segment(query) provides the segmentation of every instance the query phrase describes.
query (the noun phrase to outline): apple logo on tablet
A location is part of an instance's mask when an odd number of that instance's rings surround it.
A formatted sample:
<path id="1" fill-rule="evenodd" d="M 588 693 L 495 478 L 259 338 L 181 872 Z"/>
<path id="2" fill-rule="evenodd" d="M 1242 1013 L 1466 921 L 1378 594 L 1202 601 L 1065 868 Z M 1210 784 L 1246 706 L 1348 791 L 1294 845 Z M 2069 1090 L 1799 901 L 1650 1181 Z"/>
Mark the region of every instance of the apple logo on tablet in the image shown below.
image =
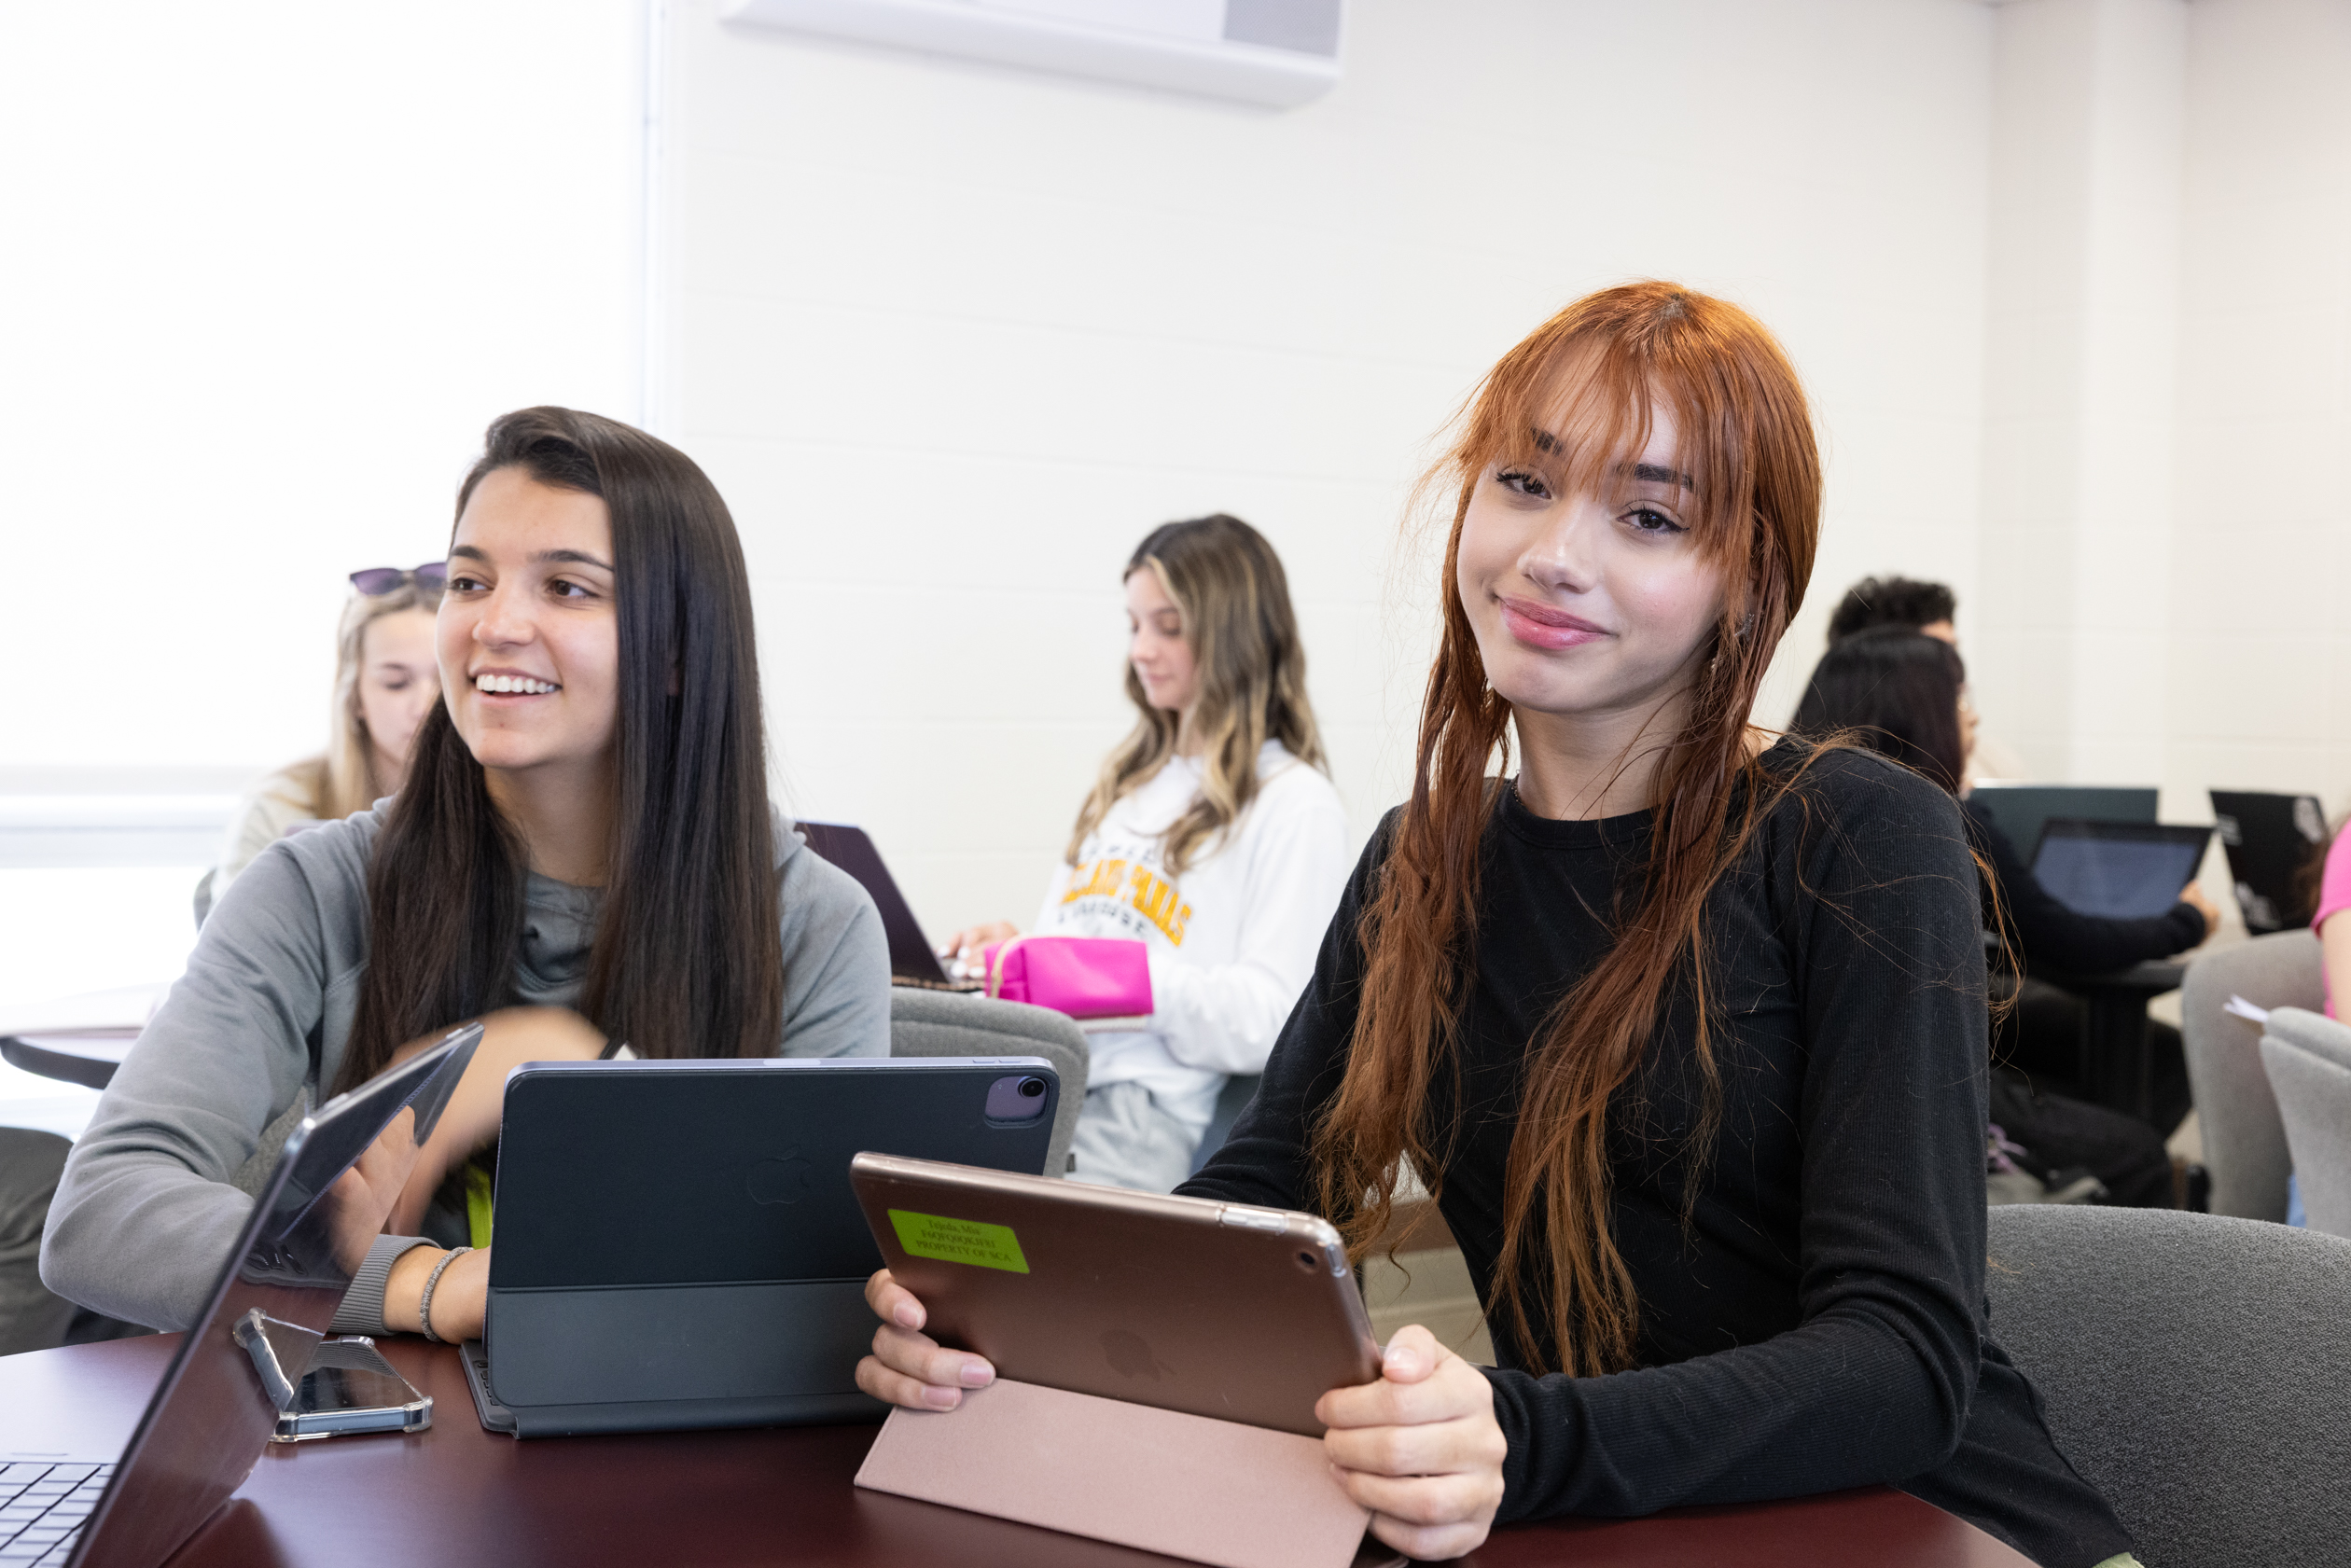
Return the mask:
<path id="1" fill-rule="evenodd" d="M 1139 1336 L 1128 1330 L 1111 1329 L 1103 1334 L 1100 1340 L 1111 1367 L 1126 1378 L 1145 1377 L 1156 1382 L 1163 1372 L 1173 1375 L 1174 1369 L 1157 1361 L 1147 1342 Z"/>
<path id="2" fill-rule="evenodd" d="M 793 1204 L 803 1199 L 810 1190 L 811 1162 L 798 1157 L 796 1150 L 787 1150 L 785 1156 L 758 1161 L 750 1169 L 747 1180 L 749 1193 L 754 1201 L 762 1204 Z"/>

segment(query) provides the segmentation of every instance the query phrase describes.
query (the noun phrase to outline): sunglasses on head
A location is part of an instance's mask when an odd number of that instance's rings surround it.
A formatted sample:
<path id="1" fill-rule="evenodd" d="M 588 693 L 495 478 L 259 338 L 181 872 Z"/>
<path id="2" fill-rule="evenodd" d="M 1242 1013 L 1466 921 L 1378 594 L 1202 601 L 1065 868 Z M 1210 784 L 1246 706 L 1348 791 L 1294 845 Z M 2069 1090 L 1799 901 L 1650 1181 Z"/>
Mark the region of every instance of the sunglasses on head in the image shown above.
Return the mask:
<path id="1" fill-rule="evenodd" d="M 369 568 L 350 574 L 349 580 L 359 592 L 368 596 L 379 596 L 392 592 L 411 582 L 423 588 L 437 590 L 445 589 L 448 573 L 446 562 L 430 562 L 408 570 L 390 567 Z"/>

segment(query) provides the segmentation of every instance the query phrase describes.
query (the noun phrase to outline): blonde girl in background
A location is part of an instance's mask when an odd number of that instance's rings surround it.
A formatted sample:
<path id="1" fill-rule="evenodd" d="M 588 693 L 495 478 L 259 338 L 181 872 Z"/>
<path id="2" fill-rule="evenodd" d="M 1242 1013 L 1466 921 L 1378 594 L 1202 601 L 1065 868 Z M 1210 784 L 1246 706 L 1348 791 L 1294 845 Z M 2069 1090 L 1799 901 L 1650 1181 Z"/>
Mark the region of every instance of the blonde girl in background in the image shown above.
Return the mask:
<path id="1" fill-rule="evenodd" d="M 1092 1032 L 1088 1092 L 1072 1149 L 1074 1178 L 1164 1193 L 1186 1177 L 1228 1075 L 1258 1075 L 1306 981 L 1349 869 L 1348 834 L 1305 687 L 1305 659 L 1283 568 L 1271 545 L 1245 521 L 1220 514 L 1161 526 L 1144 539 L 1122 571 L 1131 634 L 1126 690 L 1140 715 L 1135 728 L 1109 755 L 1078 816 L 1063 864 L 1055 869 L 1032 935 L 1140 939 L 1148 948 L 1154 1011 L 1135 1028 Z M 959 931 L 945 951 L 971 965 L 983 946 L 1018 934 L 1009 922 Z"/>
<path id="2" fill-rule="evenodd" d="M 355 592 L 341 615 L 328 744 L 325 752 L 268 776 L 244 798 L 202 903 L 216 902 L 256 856 L 286 833 L 320 821 L 340 820 L 397 792 L 406 777 L 411 742 L 440 694 L 434 647 L 435 618 L 446 579 L 446 564 L 433 562 L 408 571 L 383 566 L 351 574 Z"/>

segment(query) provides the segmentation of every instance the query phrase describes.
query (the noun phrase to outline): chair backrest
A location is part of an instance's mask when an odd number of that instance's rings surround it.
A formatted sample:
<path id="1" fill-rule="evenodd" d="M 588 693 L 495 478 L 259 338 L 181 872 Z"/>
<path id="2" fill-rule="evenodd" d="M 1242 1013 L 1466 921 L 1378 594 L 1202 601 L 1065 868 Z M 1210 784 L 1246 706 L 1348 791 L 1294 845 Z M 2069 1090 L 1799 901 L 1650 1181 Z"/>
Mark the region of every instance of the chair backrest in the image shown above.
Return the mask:
<path id="1" fill-rule="evenodd" d="M 2351 1242 L 2271 1224 L 2172 1211 L 2037 1205 L 1994 1208 L 1989 1216 L 1991 1328 L 1994 1337 L 2038 1386 L 2052 1436 L 2077 1470 L 2109 1499 L 2148 1568 L 2223 1568 L 2336 1560 L 2351 1538 Z"/>
<path id="2" fill-rule="evenodd" d="M 1214 1108 L 1210 1121 L 1192 1157 L 1189 1173 L 1197 1174 L 1223 1145 L 1239 1116 L 1255 1095 L 1261 1075 L 1235 1075 L 1228 1077 Z"/>
<path id="3" fill-rule="evenodd" d="M 2223 1011 L 2232 993 L 2261 1006 L 2317 1009 L 2323 1002 L 2323 969 L 2317 937 L 2306 929 L 2264 936 L 2195 958 L 2186 970 L 2181 999 L 2183 1042 L 2211 1186 L 2210 1208 L 2213 1214 L 2274 1221 L 2285 1219 L 2291 1160 L 2279 1111 L 2258 1049 L 2261 1026 Z"/>
<path id="4" fill-rule="evenodd" d="M 2351 1026 L 2316 1011 L 2297 1006 L 2282 1006 L 2272 1009 L 2264 1033 L 2345 1070 L 2351 1070 Z"/>
<path id="5" fill-rule="evenodd" d="M 1089 1055 L 1085 1035 L 1073 1020 L 1050 1009 L 975 995 L 893 986 L 891 996 L 891 1053 L 893 1057 L 987 1056 L 1020 1055 L 1041 1057 L 1052 1062 L 1060 1081 L 1060 1097 L 1044 1171 L 1050 1175 L 1065 1175 L 1071 1143 L 1086 1093 Z"/>
<path id="6" fill-rule="evenodd" d="M 2274 1089 L 2309 1229 L 2351 1239 L 2351 1027 L 2302 1009 L 2274 1009 L 2259 1047 L 2265 1069 Z"/>

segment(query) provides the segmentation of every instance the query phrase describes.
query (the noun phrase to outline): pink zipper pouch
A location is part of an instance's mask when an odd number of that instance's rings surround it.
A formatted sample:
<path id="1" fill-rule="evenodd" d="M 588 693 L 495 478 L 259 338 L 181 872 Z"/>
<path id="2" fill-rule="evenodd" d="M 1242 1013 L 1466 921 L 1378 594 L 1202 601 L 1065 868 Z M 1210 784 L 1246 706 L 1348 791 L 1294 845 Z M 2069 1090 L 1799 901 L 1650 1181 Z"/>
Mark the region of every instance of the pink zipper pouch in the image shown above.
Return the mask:
<path id="1" fill-rule="evenodd" d="M 988 996 L 1048 1007 L 1076 1019 L 1148 1015 L 1154 1010 L 1146 944 L 1137 939 L 1022 937 L 981 950 Z"/>

